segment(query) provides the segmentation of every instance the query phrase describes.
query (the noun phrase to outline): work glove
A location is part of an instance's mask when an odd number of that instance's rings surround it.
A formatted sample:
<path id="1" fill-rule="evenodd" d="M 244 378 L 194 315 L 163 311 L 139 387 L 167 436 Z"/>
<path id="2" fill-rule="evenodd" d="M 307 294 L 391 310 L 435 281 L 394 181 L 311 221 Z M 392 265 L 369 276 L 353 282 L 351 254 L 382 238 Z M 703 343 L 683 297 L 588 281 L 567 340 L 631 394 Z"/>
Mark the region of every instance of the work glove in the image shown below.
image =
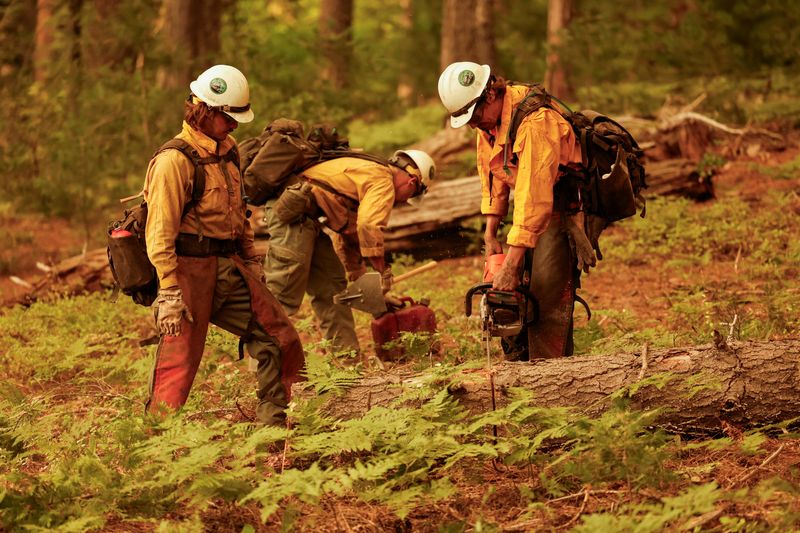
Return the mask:
<path id="1" fill-rule="evenodd" d="M 195 323 L 188 308 L 183 301 L 181 289 L 178 287 L 172 287 L 159 290 L 155 301 L 153 305 L 154 311 L 154 317 L 157 329 L 161 335 L 176 336 L 181 335 L 182 325 L 182 321 L 184 318 L 190 323 Z"/>
<path id="2" fill-rule="evenodd" d="M 393 277 L 391 267 L 387 266 L 381 273 L 381 283 L 382 291 L 384 295 L 389 292 L 392 288 L 393 284 Z"/>
<path id="3" fill-rule="evenodd" d="M 606 219 L 595 215 L 591 215 L 587 214 L 585 224 L 587 237 L 596 253 L 597 258 L 602 261 L 603 257 L 599 244 L 599 237 L 602 231 L 607 227 L 608 223 Z"/>
<path id="4" fill-rule="evenodd" d="M 253 274 L 255 274 L 262 284 L 266 284 L 266 275 L 264 269 L 264 258 L 261 256 L 254 256 L 248 259 L 244 259 L 245 265 Z"/>
<path id="5" fill-rule="evenodd" d="M 590 268 L 596 266 L 597 260 L 594 249 L 583 228 L 577 224 L 573 217 L 567 216 L 565 222 L 566 230 L 571 244 L 577 258 L 577 269 L 588 273 Z"/>

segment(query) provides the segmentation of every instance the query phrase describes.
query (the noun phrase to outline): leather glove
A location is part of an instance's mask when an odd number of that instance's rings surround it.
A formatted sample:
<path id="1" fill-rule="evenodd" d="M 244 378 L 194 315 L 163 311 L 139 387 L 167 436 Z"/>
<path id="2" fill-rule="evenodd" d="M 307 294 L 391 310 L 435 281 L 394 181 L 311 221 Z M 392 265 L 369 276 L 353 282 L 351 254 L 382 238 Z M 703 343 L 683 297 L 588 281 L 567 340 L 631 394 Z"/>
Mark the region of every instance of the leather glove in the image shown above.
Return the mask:
<path id="1" fill-rule="evenodd" d="M 605 218 L 593 215 L 587 215 L 585 224 L 587 237 L 596 253 L 597 258 L 602 261 L 603 257 L 599 244 L 599 237 L 602 231 L 607 227 L 608 223 Z"/>
<path id="2" fill-rule="evenodd" d="M 159 290 L 154 305 L 154 316 L 157 328 L 161 335 L 177 336 L 181 334 L 182 326 L 182 321 L 184 318 L 190 323 L 195 323 L 188 308 L 183 301 L 181 289 L 178 287 L 172 287 Z"/>
<path id="3" fill-rule="evenodd" d="M 590 268 L 596 266 L 597 260 L 594 249 L 582 226 L 579 226 L 573 218 L 568 216 L 565 221 L 567 234 L 571 243 L 577 259 L 577 269 L 588 273 Z"/>
<path id="4" fill-rule="evenodd" d="M 244 260 L 246 267 L 253 273 L 258 277 L 262 284 L 266 284 L 266 275 L 264 269 L 264 258 L 261 256 L 254 256 Z"/>
<path id="5" fill-rule="evenodd" d="M 387 266 L 381 273 L 381 283 L 382 291 L 384 295 L 389 292 L 392 288 L 393 284 L 393 277 L 391 267 Z"/>

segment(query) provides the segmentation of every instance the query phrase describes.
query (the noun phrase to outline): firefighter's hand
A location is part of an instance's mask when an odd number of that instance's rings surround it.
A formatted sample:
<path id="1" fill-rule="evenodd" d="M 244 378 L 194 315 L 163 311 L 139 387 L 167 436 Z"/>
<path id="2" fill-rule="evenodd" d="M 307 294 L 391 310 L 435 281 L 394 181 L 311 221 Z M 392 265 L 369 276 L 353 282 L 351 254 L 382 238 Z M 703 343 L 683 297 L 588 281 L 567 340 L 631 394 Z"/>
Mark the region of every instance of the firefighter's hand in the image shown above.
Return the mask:
<path id="1" fill-rule="evenodd" d="M 381 273 L 381 285 L 382 291 L 384 295 L 389 292 L 392 288 L 393 284 L 393 277 L 391 267 L 387 266 Z"/>
<path id="2" fill-rule="evenodd" d="M 388 311 L 394 311 L 403 307 L 404 307 L 404 302 L 400 299 L 390 294 L 384 294 L 384 300 Z"/>
<path id="3" fill-rule="evenodd" d="M 347 278 L 349 282 L 355 281 L 365 274 L 367 273 L 367 267 L 362 263 L 358 268 L 352 271 L 347 272 Z"/>
<path id="4" fill-rule="evenodd" d="M 490 235 L 484 235 L 485 253 L 485 257 L 487 258 L 492 255 L 499 254 L 503 254 L 503 249 L 501 244 L 496 236 Z"/>
<path id="5" fill-rule="evenodd" d="M 188 308 L 183 301 L 181 289 L 177 287 L 160 289 L 153 306 L 156 326 L 161 335 L 176 336 L 180 335 L 182 330 L 182 320 L 185 318 L 188 322 L 193 323 L 194 321 Z"/>
<path id="6" fill-rule="evenodd" d="M 264 269 L 264 258 L 261 256 L 254 256 L 244 260 L 246 267 L 254 274 L 255 274 L 262 284 L 266 284 L 266 275 Z"/>
<path id="7" fill-rule="evenodd" d="M 499 270 L 493 277 L 493 289 L 505 291 L 513 291 L 520 285 L 519 266 L 507 258 Z"/>

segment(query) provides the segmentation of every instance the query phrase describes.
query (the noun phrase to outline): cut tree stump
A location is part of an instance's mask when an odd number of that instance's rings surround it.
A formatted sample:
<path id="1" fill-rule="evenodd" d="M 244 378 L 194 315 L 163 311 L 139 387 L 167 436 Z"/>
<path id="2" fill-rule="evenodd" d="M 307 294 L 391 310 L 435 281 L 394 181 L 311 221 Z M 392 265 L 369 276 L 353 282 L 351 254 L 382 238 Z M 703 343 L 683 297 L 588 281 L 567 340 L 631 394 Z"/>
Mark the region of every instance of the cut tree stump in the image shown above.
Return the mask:
<path id="1" fill-rule="evenodd" d="M 604 356 L 585 356 L 543 360 L 532 363 L 497 362 L 493 369 L 495 396 L 498 407 L 506 406 L 512 386 L 534 391 L 537 405 L 543 407 L 572 407 L 593 417 L 609 407 L 608 395 L 643 379 L 668 372 L 674 377 L 665 387 L 645 386 L 632 395 L 631 408 L 639 410 L 663 409 L 656 421 L 657 426 L 684 434 L 700 434 L 719 433 L 724 424 L 745 428 L 767 425 L 800 417 L 800 339 L 768 342 L 734 342 L 718 348 L 713 345 L 651 350 L 642 357 L 642 353 L 627 353 Z M 332 417 L 346 419 L 363 415 L 371 406 L 388 406 L 404 392 L 417 387 L 422 378 L 418 375 L 385 373 L 366 377 L 341 396 L 330 399 L 325 408 Z M 488 370 L 479 370 L 460 374 L 449 392 L 472 413 L 482 413 L 491 409 L 491 388 Z M 300 383 L 294 386 L 297 397 L 309 396 Z"/>

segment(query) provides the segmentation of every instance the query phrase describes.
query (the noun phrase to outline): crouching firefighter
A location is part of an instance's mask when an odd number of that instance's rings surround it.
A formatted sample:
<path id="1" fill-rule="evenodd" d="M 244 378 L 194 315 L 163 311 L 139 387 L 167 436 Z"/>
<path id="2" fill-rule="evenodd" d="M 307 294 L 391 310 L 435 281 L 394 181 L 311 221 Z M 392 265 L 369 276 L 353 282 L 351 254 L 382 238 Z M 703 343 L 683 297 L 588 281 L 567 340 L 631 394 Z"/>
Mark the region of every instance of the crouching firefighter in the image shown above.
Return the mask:
<path id="1" fill-rule="evenodd" d="M 243 345 L 257 362 L 257 418 L 265 424 L 283 424 L 292 383 L 298 380 L 305 359 L 299 338 L 282 307 L 265 287 L 262 260 L 255 252 L 253 231 L 247 219 L 236 141 L 229 135 L 239 124 L 253 120 L 247 80 L 238 69 L 225 65 L 216 65 L 203 72 L 190 86 L 191 94 L 185 105 L 182 132 L 162 146 L 149 163 L 143 192 L 149 209 L 145 229 L 148 256 L 156 270 L 159 288 L 153 307 L 157 326 L 161 335 L 151 380 L 147 411 L 157 413 L 181 407 L 186 402 L 203 353 L 209 322 L 241 337 L 240 356 Z"/>
<path id="2" fill-rule="evenodd" d="M 339 336 L 339 342 L 347 342 L 352 349 L 358 349 L 350 307 L 332 302 L 334 295 L 345 290 L 348 281 L 354 281 L 367 272 L 367 263 L 381 275 L 384 295 L 391 289 L 393 280 L 391 267 L 385 263 L 384 234 L 393 206 L 406 202 L 417 204 L 426 192 L 435 173 L 435 163 L 427 153 L 417 150 L 399 150 L 388 161 L 352 156 L 344 156 L 314 164 L 303 170 L 295 182 L 287 187 L 277 200 L 267 203 L 265 217 L 270 235 L 270 246 L 266 259 L 267 284 L 292 313 L 299 306 L 305 291 L 314 292 L 312 303 L 328 338 Z M 397 301 L 387 295 L 389 305 Z M 328 235 L 322 231 L 322 225 L 329 229 Z"/>
<path id="3" fill-rule="evenodd" d="M 504 252 L 496 233 L 508 211 L 510 191 L 514 191 L 513 225 L 507 236 L 508 251 L 502 265 L 494 275 L 492 288 L 499 291 L 513 291 L 521 285 L 520 272 L 530 272 L 529 291 L 538 304 L 538 320 L 528 326 L 516 340 L 516 347 L 504 344 L 505 353 L 524 359 L 552 358 L 571 355 L 573 351 L 573 311 L 580 272 L 577 259 L 570 242 L 569 230 L 583 231 L 582 219 L 576 222 L 566 212 L 558 195 L 556 184 L 562 176 L 561 168 L 582 163 L 580 145 L 570 124 L 555 110 L 543 107 L 525 116 L 515 127 L 516 139 L 510 134 L 514 113 L 529 91 L 529 86 L 512 84 L 491 74 L 490 66 L 467 62 L 450 64 L 442 73 L 437 84 L 440 98 L 450 113 L 452 126 L 457 128 L 467 124 L 477 131 L 477 167 L 482 186 L 481 212 L 486 216 L 485 245 L 487 257 Z M 594 266 L 594 253 L 589 245 L 586 264 Z M 582 242 L 588 242 L 583 234 Z"/>

